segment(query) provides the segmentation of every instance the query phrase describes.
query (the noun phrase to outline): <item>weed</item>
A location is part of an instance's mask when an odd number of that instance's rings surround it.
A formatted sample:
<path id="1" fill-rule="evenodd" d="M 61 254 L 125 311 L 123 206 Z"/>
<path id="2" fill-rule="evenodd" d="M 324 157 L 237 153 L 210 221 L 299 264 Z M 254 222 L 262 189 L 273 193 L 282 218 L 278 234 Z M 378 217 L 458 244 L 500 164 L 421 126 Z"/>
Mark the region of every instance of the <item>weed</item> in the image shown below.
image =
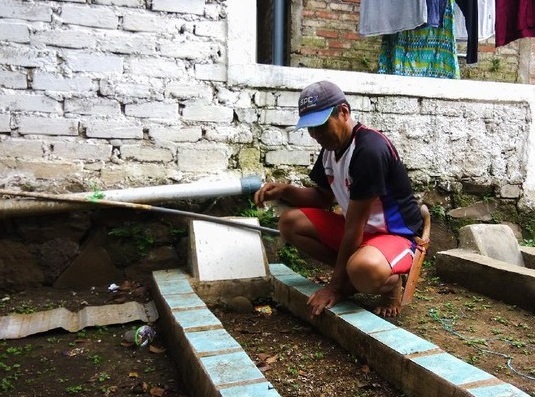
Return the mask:
<path id="1" fill-rule="evenodd" d="M 103 360 L 103 359 L 100 355 L 96 354 L 89 356 L 89 360 L 93 363 L 92 364 L 96 365 L 100 364 Z"/>
<path id="2" fill-rule="evenodd" d="M 156 371 L 156 367 L 152 366 L 148 366 L 144 369 L 144 373 L 151 373 Z"/>
<path id="3" fill-rule="evenodd" d="M 239 212 L 237 216 L 248 217 L 254 217 L 258 218 L 260 225 L 267 227 L 273 227 L 271 228 L 277 227 L 277 223 L 278 221 L 272 208 L 263 209 L 258 207 L 251 201 L 249 201 L 249 207 Z"/>
<path id="4" fill-rule="evenodd" d="M 432 217 L 436 218 L 438 220 L 442 220 L 446 218 L 446 212 L 445 208 L 441 205 L 433 205 L 430 210 Z"/>
<path id="5" fill-rule="evenodd" d="M 138 223 L 131 222 L 126 224 L 123 226 L 114 228 L 108 232 L 108 235 L 127 241 L 131 242 L 137 249 L 139 255 L 144 256 L 146 255 L 150 247 L 154 244 L 154 240 L 152 236 L 148 233 L 146 229 L 142 224 Z"/>
<path id="6" fill-rule="evenodd" d="M 80 393 L 84 390 L 82 386 L 81 385 L 78 385 L 74 386 L 70 386 L 65 389 L 66 392 L 70 394 L 76 394 Z"/>
<path id="7" fill-rule="evenodd" d="M 37 311 L 36 308 L 29 303 L 25 302 L 22 303 L 14 309 L 15 312 L 19 314 L 29 314 L 33 313 Z"/>
<path id="8" fill-rule="evenodd" d="M 300 274 L 305 277 L 311 276 L 311 270 L 307 268 L 307 263 L 300 255 L 297 249 L 290 245 L 285 245 L 280 249 L 278 253 L 280 261 L 294 271 Z"/>
<path id="9" fill-rule="evenodd" d="M 111 378 L 110 375 L 104 372 L 100 373 L 99 373 L 98 377 L 98 381 L 102 383 L 103 382 L 106 380 L 110 379 Z"/>
<path id="10" fill-rule="evenodd" d="M 48 343 L 57 344 L 62 341 L 60 340 L 62 339 L 55 337 L 51 337 L 47 338 L 47 340 Z"/>

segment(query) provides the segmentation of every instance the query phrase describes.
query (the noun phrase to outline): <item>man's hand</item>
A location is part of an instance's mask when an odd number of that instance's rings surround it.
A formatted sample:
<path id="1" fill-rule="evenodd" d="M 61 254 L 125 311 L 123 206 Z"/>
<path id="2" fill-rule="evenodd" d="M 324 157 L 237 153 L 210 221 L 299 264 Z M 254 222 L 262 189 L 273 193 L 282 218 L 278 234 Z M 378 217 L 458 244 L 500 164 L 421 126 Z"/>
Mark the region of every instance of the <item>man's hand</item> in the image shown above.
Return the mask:
<path id="1" fill-rule="evenodd" d="M 329 285 L 328 285 L 312 294 L 307 303 L 311 308 L 311 318 L 320 315 L 325 308 L 328 309 L 332 307 L 337 303 L 343 298 L 342 292 L 335 288 Z"/>
<path id="2" fill-rule="evenodd" d="M 281 198 L 284 191 L 289 185 L 284 183 L 280 183 L 268 182 L 263 185 L 254 195 L 254 200 L 255 204 L 259 207 L 263 206 L 266 201 L 277 200 Z"/>

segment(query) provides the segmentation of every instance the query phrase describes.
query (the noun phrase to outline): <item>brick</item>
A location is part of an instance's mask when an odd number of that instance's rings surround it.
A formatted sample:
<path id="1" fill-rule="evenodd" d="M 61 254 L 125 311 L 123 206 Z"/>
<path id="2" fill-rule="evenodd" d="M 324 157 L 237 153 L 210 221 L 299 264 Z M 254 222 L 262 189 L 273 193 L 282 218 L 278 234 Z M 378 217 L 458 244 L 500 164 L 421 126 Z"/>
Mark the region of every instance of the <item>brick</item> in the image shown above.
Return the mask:
<path id="1" fill-rule="evenodd" d="M 78 163 L 66 162 L 38 161 L 33 160 L 25 161 L 18 158 L 16 167 L 18 171 L 27 172 L 34 178 L 47 179 L 56 179 L 60 175 L 65 176 L 79 174 L 83 171 L 83 164 L 79 162 Z"/>
<path id="2" fill-rule="evenodd" d="M 93 3 L 96 4 L 101 5 L 116 6 L 123 7 L 140 8 L 144 8 L 145 6 L 145 1 L 143 0 L 94 0 Z M 81 2 L 85 3 L 86 0 L 78 0 Z"/>
<path id="3" fill-rule="evenodd" d="M 59 113 L 62 111 L 61 104 L 57 101 L 46 96 L 42 95 L 14 94 L 8 94 L 4 95 L 0 95 L 0 108 L 4 108 L 11 111 L 29 111 L 53 113 Z"/>
<path id="4" fill-rule="evenodd" d="M 109 55 L 95 55 L 76 51 L 72 51 L 64 54 L 67 66 L 73 71 L 78 72 L 96 72 L 111 73 L 115 72 L 119 73 L 123 73 L 123 61 L 119 56 Z"/>
<path id="5" fill-rule="evenodd" d="M 31 134 L 40 135 L 73 136 L 78 136 L 78 120 L 72 119 L 25 116 L 21 116 L 19 119 L 19 126 L 18 130 L 21 135 L 27 135 Z"/>
<path id="6" fill-rule="evenodd" d="M 115 100 L 103 98 L 74 98 L 65 100 L 64 109 L 65 113 L 70 114 L 68 113 L 87 115 L 112 116 L 118 116 L 121 112 L 120 103 Z"/>
<path id="7" fill-rule="evenodd" d="M 204 11 L 205 4 L 205 0 L 190 0 L 186 1 L 166 0 L 152 0 L 152 10 L 157 11 L 162 11 L 189 14 L 203 15 Z"/>
<path id="8" fill-rule="evenodd" d="M 92 91 L 96 92 L 96 85 L 91 78 L 82 76 L 77 77 L 67 78 L 57 75 L 36 72 L 33 77 L 32 82 L 32 88 L 35 90 L 58 91 L 62 92 L 81 93 Z"/>
<path id="9" fill-rule="evenodd" d="M 292 165 L 309 166 L 311 163 L 311 152 L 307 151 L 297 150 L 284 150 L 280 150 L 268 151 L 266 154 L 266 164 L 273 165 Z"/>
<path id="10" fill-rule="evenodd" d="M 232 108 L 224 107 L 220 106 L 192 105 L 187 105 L 183 110 L 182 116 L 186 120 L 193 121 L 216 122 L 232 122 L 234 113 Z"/>
<path id="11" fill-rule="evenodd" d="M 100 80 L 99 90 L 102 95 L 120 98 L 140 98 L 163 99 L 163 97 L 159 98 L 163 89 L 163 82 L 157 79 L 149 78 L 146 76 L 138 76 L 137 78 L 127 75 L 123 75 L 120 77 L 104 78 Z"/>
<path id="12" fill-rule="evenodd" d="M 138 32 L 146 32 L 165 33 L 178 32 L 178 28 L 186 22 L 182 20 L 165 16 L 142 13 L 123 14 L 123 23 L 122 25 L 124 30 Z"/>
<path id="13" fill-rule="evenodd" d="M 131 116 L 143 118 L 172 119 L 178 119 L 178 103 L 150 102 L 145 102 L 147 103 L 131 104 L 127 104 L 125 107 L 125 113 L 127 116 Z"/>
<path id="14" fill-rule="evenodd" d="M 12 88 L 16 89 L 20 88 L 27 89 L 27 77 L 25 73 L 12 71 L 8 71 L 0 70 L 0 86 L 7 88 Z"/>
<path id="15" fill-rule="evenodd" d="M 135 59 L 135 58 L 128 61 L 126 65 L 126 71 L 134 75 L 141 75 L 166 78 L 180 78 L 186 74 L 186 71 L 184 63 L 180 61 L 159 59 Z"/>
<path id="16" fill-rule="evenodd" d="M 134 54 L 151 55 L 156 53 L 156 49 L 157 37 L 144 33 L 135 33 L 116 31 L 104 31 L 97 33 L 96 37 L 99 50 L 106 52 L 125 54 Z"/>
<path id="17" fill-rule="evenodd" d="M 208 59 L 212 56 L 215 56 L 217 52 L 217 46 L 212 43 L 199 41 L 187 40 L 182 40 L 170 41 L 160 41 L 160 52 L 162 56 L 191 60 L 199 60 Z"/>
<path id="18" fill-rule="evenodd" d="M 76 25 L 110 29 L 116 29 L 118 26 L 118 17 L 111 8 L 83 6 L 64 4 L 61 9 L 60 19 L 65 23 Z"/>
<path id="19" fill-rule="evenodd" d="M 50 22 L 52 18 L 52 8 L 47 5 L 18 1 L 0 0 L 0 17 L 16 19 L 23 19 L 29 21 L 35 21 Z"/>
<path id="20" fill-rule="evenodd" d="M 120 165 L 104 166 L 100 172 L 100 179 L 105 183 L 109 185 L 124 183 L 125 180 L 132 181 L 139 181 L 145 184 L 147 180 L 163 180 L 171 178 L 178 179 L 180 175 L 175 175 L 176 171 L 172 168 L 174 164 L 168 164 L 164 167 L 159 163 L 147 163 L 143 164 L 135 163 L 127 163 Z"/>
<path id="21" fill-rule="evenodd" d="M 165 96 L 169 96 L 174 98 L 181 99 L 185 100 L 186 99 L 190 100 L 194 98 L 203 98 L 211 101 L 213 94 L 213 90 L 210 86 L 197 84 L 187 84 L 182 82 L 172 81 L 167 84 L 165 88 Z"/>
<path id="22" fill-rule="evenodd" d="M 10 123 L 10 115 L 8 114 L 0 114 L 0 132 L 11 132 Z"/>
<path id="23" fill-rule="evenodd" d="M 56 55 L 55 51 L 47 50 L 43 50 L 32 48 L 21 48 L 9 47 L 3 44 L 0 48 L 0 58 L 4 64 L 15 66 L 29 67 L 42 68 L 46 66 L 50 66 L 55 67 L 56 63 Z"/>
<path id="24" fill-rule="evenodd" d="M 11 157 L 33 159 L 39 158 L 43 156 L 43 150 L 41 141 L 15 138 L 11 139 L 0 141 L 0 153 L 2 153 L 2 156 Z"/>
<path id="25" fill-rule="evenodd" d="M 56 29 L 52 30 L 47 30 L 35 32 L 31 39 L 37 43 L 42 43 L 48 45 L 65 48 L 72 48 L 76 49 L 89 48 L 94 48 L 96 44 L 96 40 L 92 32 L 84 31 L 77 29 L 61 30 Z"/>
<path id="26" fill-rule="evenodd" d="M 90 162 L 101 161 L 108 161 L 112 153 L 112 146 L 107 144 L 94 144 L 89 142 L 79 141 L 73 142 L 57 141 L 55 142 L 51 142 L 52 148 L 52 155 L 62 159 L 81 160 Z"/>
<path id="27" fill-rule="evenodd" d="M 227 69 L 226 65 L 222 64 L 195 64 L 195 78 L 199 80 L 216 81 L 227 82 Z"/>
<path id="28" fill-rule="evenodd" d="M 21 43 L 29 43 L 30 41 L 29 27 L 27 25 L 18 23 L 4 23 L 0 21 L 0 41 L 7 41 Z"/>
<path id="29" fill-rule="evenodd" d="M 150 146 L 136 145 L 123 145 L 120 147 L 121 157 L 123 159 L 131 159 L 143 162 L 171 162 L 173 159 L 173 153 L 168 149 Z"/>
<path id="30" fill-rule="evenodd" d="M 202 131 L 201 127 L 197 126 L 192 127 L 176 126 L 150 126 L 149 129 L 149 135 L 153 140 L 158 141 L 185 142 L 196 142 L 202 139 Z"/>
<path id="31" fill-rule="evenodd" d="M 142 126 L 136 124 L 129 120 L 125 119 L 121 120 L 115 118 L 111 120 L 105 120 L 95 119 L 83 120 L 82 124 L 86 129 L 86 133 L 87 137 L 92 138 L 119 139 L 143 139 L 143 130 Z"/>
<path id="32" fill-rule="evenodd" d="M 270 109 L 266 109 L 263 113 L 261 122 L 264 124 L 278 125 L 283 126 L 291 126 L 295 125 L 298 119 L 298 113 L 294 110 L 290 110 Z"/>
<path id="33" fill-rule="evenodd" d="M 181 147 L 178 152 L 177 160 L 178 168 L 181 171 L 202 173 L 203 172 L 214 172 L 226 170 L 228 168 L 229 154 L 227 146 L 221 146 L 213 144 L 204 144 L 198 143 L 193 146 Z"/>
<path id="34" fill-rule="evenodd" d="M 227 26 L 226 22 L 222 21 L 200 21 L 195 24 L 194 32 L 196 36 L 214 38 L 220 40 L 227 36 Z"/>

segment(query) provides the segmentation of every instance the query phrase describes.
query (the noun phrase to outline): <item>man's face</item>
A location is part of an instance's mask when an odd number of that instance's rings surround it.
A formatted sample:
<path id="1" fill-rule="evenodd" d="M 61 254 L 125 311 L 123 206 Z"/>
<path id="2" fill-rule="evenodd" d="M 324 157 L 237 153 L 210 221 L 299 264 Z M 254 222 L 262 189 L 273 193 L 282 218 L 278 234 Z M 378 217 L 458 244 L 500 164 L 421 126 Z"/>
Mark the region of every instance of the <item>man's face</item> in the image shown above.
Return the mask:
<path id="1" fill-rule="evenodd" d="M 309 127 L 308 131 L 311 137 L 318 142 L 321 146 L 327 150 L 339 150 L 343 148 L 346 142 L 346 120 L 342 108 L 338 113 L 330 116 L 324 124 L 316 127 Z"/>

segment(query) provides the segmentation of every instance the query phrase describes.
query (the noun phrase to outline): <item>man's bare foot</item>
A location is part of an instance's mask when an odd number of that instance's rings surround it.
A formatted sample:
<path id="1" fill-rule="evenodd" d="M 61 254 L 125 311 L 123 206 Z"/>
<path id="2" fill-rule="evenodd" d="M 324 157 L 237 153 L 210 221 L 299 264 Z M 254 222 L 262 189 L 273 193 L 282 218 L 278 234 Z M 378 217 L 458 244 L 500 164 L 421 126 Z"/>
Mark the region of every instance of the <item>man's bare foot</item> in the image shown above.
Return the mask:
<path id="1" fill-rule="evenodd" d="M 381 295 L 381 301 L 378 307 L 375 308 L 374 313 L 381 316 L 386 317 L 395 317 L 399 315 L 401 311 L 402 289 L 402 279 L 403 278 L 399 277 L 393 288 L 387 293 Z"/>

